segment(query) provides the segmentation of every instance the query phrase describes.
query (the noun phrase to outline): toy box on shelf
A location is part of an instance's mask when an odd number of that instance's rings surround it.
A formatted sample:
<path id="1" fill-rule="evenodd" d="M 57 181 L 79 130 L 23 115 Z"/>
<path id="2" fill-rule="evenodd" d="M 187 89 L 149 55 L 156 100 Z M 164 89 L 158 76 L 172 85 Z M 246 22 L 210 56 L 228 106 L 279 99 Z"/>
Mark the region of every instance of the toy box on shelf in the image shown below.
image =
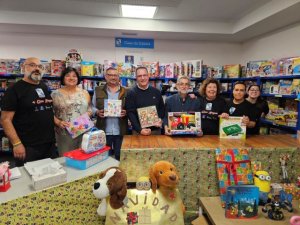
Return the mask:
<path id="1" fill-rule="evenodd" d="M 65 61 L 63 60 L 52 60 L 51 63 L 51 76 L 60 76 L 62 71 L 65 69 Z"/>
<path id="2" fill-rule="evenodd" d="M 201 113 L 199 112 L 169 112 L 168 115 L 168 123 L 170 131 L 172 135 L 198 135 L 202 133 L 201 126 Z"/>
<path id="3" fill-rule="evenodd" d="M 85 153 L 82 149 L 78 149 L 68 152 L 64 153 L 67 167 L 68 166 L 84 170 L 94 165 L 107 159 L 109 154 L 110 147 L 106 146 L 96 151 L 89 153 Z"/>
<path id="4" fill-rule="evenodd" d="M 159 77 L 159 62 L 142 62 L 142 66 L 146 67 L 148 71 L 148 73 L 150 77 L 151 78 L 155 78 Z"/>
<path id="5" fill-rule="evenodd" d="M 235 64 L 237 65 L 225 65 L 223 66 L 224 74 L 224 78 L 239 78 L 240 76 L 240 72 L 241 68 L 240 64 Z"/>
<path id="6" fill-rule="evenodd" d="M 226 198 L 225 212 L 225 216 L 226 218 L 235 219 L 252 219 L 257 218 L 258 214 L 259 192 L 259 188 L 253 185 L 234 185 L 236 186 L 231 186 L 227 187 Z"/>
<path id="7" fill-rule="evenodd" d="M 242 125 L 242 117 L 229 117 L 228 119 L 220 118 L 219 129 L 219 136 L 220 138 L 233 139 L 246 139 L 246 126 L 244 125 Z"/>
<path id="8" fill-rule="evenodd" d="M 94 66 L 95 62 L 85 61 L 84 60 L 81 64 L 81 75 L 84 76 L 94 76 Z"/>
<path id="9" fill-rule="evenodd" d="M 288 75 L 300 75 L 300 57 L 292 57 L 288 58 L 285 58 L 281 60 L 281 64 L 280 65 L 282 66 L 283 74 Z"/>
<path id="10" fill-rule="evenodd" d="M 66 59 L 66 67 L 71 67 L 76 69 L 79 73 L 80 75 L 81 73 L 81 67 L 82 57 L 78 50 L 74 49 L 70 49 L 68 53 Z"/>
<path id="11" fill-rule="evenodd" d="M 276 65 L 275 67 L 273 61 L 265 60 L 260 60 L 258 61 L 251 61 L 247 63 L 246 76 L 247 77 L 258 77 L 271 76 L 274 74 L 276 74 Z"/>
<path id="12" fill-rule="evenodd" d="M 183 68 L 182 72 L 182 76 L 183 75 L 190 77 L 197 78 L 201 78 L 202 76 L 202 60 L 200 59 L 198 60 L 192 60 L 182 61 Z"/>

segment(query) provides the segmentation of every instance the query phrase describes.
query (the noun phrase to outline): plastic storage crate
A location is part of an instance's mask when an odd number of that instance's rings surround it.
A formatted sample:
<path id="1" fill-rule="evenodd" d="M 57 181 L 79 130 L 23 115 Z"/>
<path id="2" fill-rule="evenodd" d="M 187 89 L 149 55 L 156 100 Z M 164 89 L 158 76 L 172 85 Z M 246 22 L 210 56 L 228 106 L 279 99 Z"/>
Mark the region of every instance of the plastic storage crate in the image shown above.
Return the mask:
<path id="1" fill-rule="evenodd" d="M 79 169 L 84 170 L 108 158 L 110 147 L 106 146 L 105 147 L 94 152 L 90 153 L 86 153 L 81 149 L 72 150 L 72 151 L 64 153 L 66 164 L 67 166 L 74 167 Z"/>

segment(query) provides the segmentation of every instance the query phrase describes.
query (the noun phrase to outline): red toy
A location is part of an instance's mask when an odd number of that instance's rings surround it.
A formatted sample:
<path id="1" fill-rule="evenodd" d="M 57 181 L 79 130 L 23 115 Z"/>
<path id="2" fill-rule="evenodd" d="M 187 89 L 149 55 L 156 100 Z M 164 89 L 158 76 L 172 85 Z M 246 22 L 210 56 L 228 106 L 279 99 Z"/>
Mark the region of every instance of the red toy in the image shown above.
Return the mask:
<path id="1" fill-rule="evenodd" d="M 10 179 L 11 173 L 9 169 L 9 163 L 7 162 L 5 162 L 0 164 L 0 192 L 5 192 L 9 189 L 11 185 L 10 184 Z"/>

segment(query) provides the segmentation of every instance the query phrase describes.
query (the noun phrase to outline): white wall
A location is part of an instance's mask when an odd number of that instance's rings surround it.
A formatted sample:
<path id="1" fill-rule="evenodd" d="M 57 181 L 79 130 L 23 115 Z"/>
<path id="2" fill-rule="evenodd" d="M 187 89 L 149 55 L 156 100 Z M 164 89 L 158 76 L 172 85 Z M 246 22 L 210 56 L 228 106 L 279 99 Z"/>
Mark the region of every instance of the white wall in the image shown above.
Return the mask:
<path id="1" fill-rule="evenodd" d="M 248 61 L 253 60 L 273 59 L 277 59 L 285 57 L 296 56 L 300 56 L 300 23 L 287 27 L 286 28 L 254 39 L 244 43 L 241 50 L 242 53 L 241 58 L 241 63 L 244 64 Z"/>
<path id="2" fill-rule="evenodd" d="M 135 55 L 135 63 L 138 63 L 140 60 L 147 61 L 174 62 L 184 60 L 199 59 L 203 59 L 205 64 L 212 65 L 234 64 L 240 62 L 241 49 L 241 45 L 232 43 L 205 42 L 177 41 L 155 40 L 155 49 L 151 50 L 143 49 L 126 49 L 114 47 L 114 38 L 83 37 L 75 36 L 49 35 L 13 33 L 6 34 L 0 33 L 0 58 L 16 58 L 34 56 L 44 59 L 64 59 L 69 49 L 76 48 L 83 54 L 83 60 L 90 60 L 102 63 L 106 59 L 111 60 L 124 61 L 124 55 Z"/>

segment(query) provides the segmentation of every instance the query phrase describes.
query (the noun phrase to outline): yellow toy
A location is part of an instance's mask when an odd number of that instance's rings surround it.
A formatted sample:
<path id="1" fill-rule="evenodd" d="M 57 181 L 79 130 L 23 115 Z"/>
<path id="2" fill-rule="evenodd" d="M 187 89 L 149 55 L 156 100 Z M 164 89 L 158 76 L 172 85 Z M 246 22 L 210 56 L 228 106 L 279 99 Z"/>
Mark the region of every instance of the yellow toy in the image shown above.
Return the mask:
<path id="1" fill-rule="evenodd" d="M 139 177 L 136 183 L 136 189 L 139 190 L 150 190 L 151 186 L 151 183 L 149 177 L 145 176 L 141 176 L 143 177 Z"/>
<path id="2" fill-rule="evenodd" d="M 268 199 L 268 195 L 271 189 L 271 177 L 267 171 L 256 171 L 254 175 L 254 185 L 258 187 L 260 192 L 259 195 L 259 199 L 260 205 L 263 205 L 267 203 Z"/>

